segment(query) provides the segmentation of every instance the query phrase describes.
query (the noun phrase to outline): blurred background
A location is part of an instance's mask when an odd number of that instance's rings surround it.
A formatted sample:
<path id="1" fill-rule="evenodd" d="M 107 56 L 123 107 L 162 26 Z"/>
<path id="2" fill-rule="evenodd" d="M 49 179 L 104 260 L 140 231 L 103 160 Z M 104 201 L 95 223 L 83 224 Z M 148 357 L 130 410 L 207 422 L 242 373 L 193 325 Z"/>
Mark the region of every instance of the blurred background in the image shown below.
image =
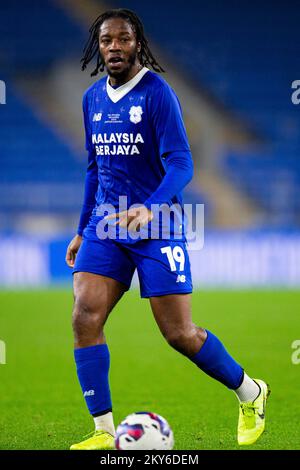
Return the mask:
<path id="1" fill-rule="evenodd" d="M 90 70 L 81 73 L 80 60 L 91 22 L 108 7 L 125 7 L 135 10 L 144 22 L 145 30 L 157 58 L 167 71 L 165 76 L 180 97 L 195 164 L 195 175 L 185 194 L 185 202 L 205 204 L 205 244 L 203 250 L 190 252 L 195 286 L 277 286 L 298 287 L 300 283 L 300 106 L 292 103 L 292 82 L 300 78 L 299 30 L 300 1 L 290 0 L 288 9 L 282 1 L 248 2 L 212 0 L 208 2 L 170 0 L 148 2 L 133 0 L 105 2 L 94 0 L 12 0 L 0 2 L 0 79 L 6 84 L 6 104 L 0 104 L 0 285 L 7 287 L 44 286 L 71 282 L 71 274 L 64 261 L 66 247 L 76 232 L 82 201 L 87 157 L 84 147 L 81 102 L 83 92 L 95 79 L 90 77 Z"/>

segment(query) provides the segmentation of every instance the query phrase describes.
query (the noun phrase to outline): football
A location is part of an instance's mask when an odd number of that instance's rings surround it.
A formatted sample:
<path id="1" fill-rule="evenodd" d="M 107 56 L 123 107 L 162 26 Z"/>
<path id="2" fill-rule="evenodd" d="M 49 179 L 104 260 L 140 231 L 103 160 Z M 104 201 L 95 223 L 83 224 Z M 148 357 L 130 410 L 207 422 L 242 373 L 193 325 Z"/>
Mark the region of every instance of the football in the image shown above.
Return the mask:
<path id="1" fill-rule="evenodd" d="M 116 430 L 115 445 L 117 450 L 169 450 L 173 449 L 174 443 L 173 433 L 167 421 L 161 416 L 157 414 L 149 412 L 137 412 L 127 416 L 119 425 Z"/>

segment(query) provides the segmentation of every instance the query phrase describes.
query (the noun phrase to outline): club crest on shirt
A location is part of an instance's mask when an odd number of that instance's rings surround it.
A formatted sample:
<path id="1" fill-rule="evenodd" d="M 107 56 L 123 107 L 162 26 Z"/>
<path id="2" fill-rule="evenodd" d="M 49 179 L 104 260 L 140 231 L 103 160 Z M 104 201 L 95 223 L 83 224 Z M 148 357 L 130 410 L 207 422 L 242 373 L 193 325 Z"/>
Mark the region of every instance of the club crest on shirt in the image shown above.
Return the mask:
<path id="1" fill-rule="evenodd" d="M 129 111 L 130 117 L 130 121 L 136 124 L 140 122 L 141 122 L 142 118 L 143 111 L 141 106 L 131 106 L 130 110 Z"/>

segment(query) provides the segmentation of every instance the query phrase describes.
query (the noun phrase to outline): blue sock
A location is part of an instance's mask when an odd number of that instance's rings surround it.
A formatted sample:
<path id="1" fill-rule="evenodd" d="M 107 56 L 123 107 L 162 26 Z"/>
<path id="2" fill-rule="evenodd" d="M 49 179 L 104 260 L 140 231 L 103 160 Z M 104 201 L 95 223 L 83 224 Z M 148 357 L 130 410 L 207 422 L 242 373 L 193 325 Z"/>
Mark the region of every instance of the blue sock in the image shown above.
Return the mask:
<path id="1" fill-rule="evenodd" d="M 197 354 L 190 358 L 197 366 L 207 374 L 225 385 L 231 389 L 237 389 L 242 383 L 244 372 L 242 368 L 228 353 L 219 339 L 210 332 L 206 330 L 207 333 L 207 337 L 201 349 Z"/>
<path id="2" fill-rule="evenodd" d="M 90 413 L 94 416 L 103 414 L 112 410 L 112 406 L 110 392 L 108 376 L 110 363 L 110 356 L 107 344 L 102 344 L 100 345 L 91 346 L 74 350 L 74 355 L 77 368 L 77 374 L 86 403 Z"/>

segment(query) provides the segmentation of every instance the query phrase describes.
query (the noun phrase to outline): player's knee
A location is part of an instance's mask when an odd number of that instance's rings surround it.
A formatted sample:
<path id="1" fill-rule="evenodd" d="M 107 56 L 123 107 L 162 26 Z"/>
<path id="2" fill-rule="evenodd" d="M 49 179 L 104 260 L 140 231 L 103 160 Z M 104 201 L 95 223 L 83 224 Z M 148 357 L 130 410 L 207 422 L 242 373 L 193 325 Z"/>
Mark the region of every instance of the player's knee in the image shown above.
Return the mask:
<path id="1" fill-rule="evenodd" d="M 102 316 L 101 314 L 102 308 L 100 304 L 96 305 L 91 296 L 84 294 L 75 295 L 73 312 L 72 319 L 73 330 L 78 336 L 82 331 L 93 330 L 101 331 L 103 325 L 101 321 Z"/>
<path id="2" fill-rule="evenodd" d="M 190 356 L 194 355 L 199 351 L 203 344 L 205 340 L 205 334 L 203 329 L 197 328 L 194 324 L 189 327 L 184 329 L 171 329 L 165 333 L 165 337 L 169 345 L 178 351 L 185 355 Z"/>
<path id="3" fill-rule="evenodd" d="M 169 345 L 175 349 L 179 351 L 184 353 L 187 345 L 188 345 L 192 337 L 192 333 L 188 330 L 176 329 L 170 329 L 165 333 L 165 337 Z"/>

